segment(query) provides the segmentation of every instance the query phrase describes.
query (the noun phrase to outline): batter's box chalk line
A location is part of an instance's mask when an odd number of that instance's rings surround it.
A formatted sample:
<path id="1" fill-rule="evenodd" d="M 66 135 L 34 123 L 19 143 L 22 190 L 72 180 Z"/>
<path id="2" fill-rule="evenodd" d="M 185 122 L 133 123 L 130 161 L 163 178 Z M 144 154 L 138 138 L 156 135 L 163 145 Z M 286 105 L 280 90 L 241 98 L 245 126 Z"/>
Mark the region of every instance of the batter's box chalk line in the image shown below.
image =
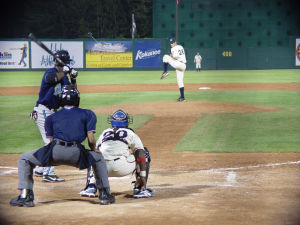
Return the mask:
<path id="1" fill-rule="evenodd" d="M 196 172 L 201 173 L 219 173 L 231 171 L 236 171 L 240 170 L 256 168 L 271 167 L 276 167 L 290 165 L 295 165 L 299 164 L 300 166 L 300 161 L 296 161 L 292 162 L 288 161 L 290 162 L 276 163 L 262 164 L 246 166 L 242 167 L 226 168 L 221 168 L 205 170 L 200 170 Z M 0 166 L 0 170 L 5 170 L 1 172 L 0 171 L 0 176 L 10 174 L 17 173 L 18 168 L 14 167 Z M 66 171 L 69 173 L 78 173 L 78 174 L 82 173 L 86 173 L 86 171 L 68 170 L 63 170 Z M 128 176 L 124 176 L 126 177 L 114 178 L 111 180 L 118 179 L 127 179 L 130 177 Z"/>

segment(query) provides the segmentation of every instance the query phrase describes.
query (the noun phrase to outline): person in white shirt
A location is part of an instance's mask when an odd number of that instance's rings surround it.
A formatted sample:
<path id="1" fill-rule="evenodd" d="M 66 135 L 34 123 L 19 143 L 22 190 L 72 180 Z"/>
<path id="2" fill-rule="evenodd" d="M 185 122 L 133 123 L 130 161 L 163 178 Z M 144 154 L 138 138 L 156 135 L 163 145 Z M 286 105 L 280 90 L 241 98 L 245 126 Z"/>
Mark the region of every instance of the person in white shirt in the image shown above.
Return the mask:
<path id="1" fill-rule="evenodd" d="M 168 76 L 168 67 L 169 63 L 175 70 L 176 68 L 177 82 L 180 93 L 180 97 L 176 101 L 181 102 L 185 101 L 184 90 L 184 82 L 183 84 L 184 73 L 186 69 L 186 58 L 184 48 L 180 45 L 178 45 L 176 40 L 173 38 L 170 39 L 171 50 L 171 54 L 169 55 L 164 55 L 163 58 L 164 67 L 164 71 L 160 79 L 163 79 Z"/>
<path id="2" fill-rule="evenodd" d="M 146 187 L 148 177 L 150 168 L 150 154 L 147 148 L 143 146 L 142 142 L 138 135 L 130 128 L 128 127 L 129 123 L 132 123 L 132 118 L 124 111 L 119 109 L 112 114 L 108 119 L 108 121 L 112 127 L 103 131 L 96 144 L 96 148 L 101 152 L 105 160 L 109 177 L 122 177 L 131 174 L 135 172 L 136 178 L 133 194 L 133 198 L 145 198 L 152 197 L 154 194 L 152 190 Z M 86 187 L 78 193 L 80 196 L 91 197 L 95 197 L 97 190 L 95 183 L 96 181 L 94 175 L 93 170 L 88 170 Z"/>
<path id="3" fill-rule="evenodd" d="M 196 65 L 196 71 L 198 72 L 199 71 L 200 73 L 201 67 L 202 58 L 201 56 L 198 51 L 194 58 L 194 62 Z"/>

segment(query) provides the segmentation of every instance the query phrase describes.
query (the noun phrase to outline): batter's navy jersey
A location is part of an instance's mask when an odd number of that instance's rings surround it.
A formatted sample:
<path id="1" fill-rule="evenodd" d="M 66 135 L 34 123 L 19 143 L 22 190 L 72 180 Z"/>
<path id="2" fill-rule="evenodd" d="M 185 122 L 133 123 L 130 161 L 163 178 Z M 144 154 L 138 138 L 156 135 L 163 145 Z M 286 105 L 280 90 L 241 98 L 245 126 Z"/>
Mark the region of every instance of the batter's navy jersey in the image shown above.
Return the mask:
<path id="1" fill-rule="evenodd" d="M 96 132 L 96 127 L 97 119 L 95 113 L 90 110 L 86 109 L 82 109 L 74 106 L 70 108 L 65 107 L 53 114 L 47 117 L 45 122 L 45 126 L 46 134 L 48 138 L 58 139 L 70 142 L 73 141 L 83 142 L 87 136 L 87 132 Z"/>
<path id="2" fill-rule="evenodd" d="M 50 109 L 58 109 L 59 107 L 59 100 L 58 96 L 61 92 L 63 86 L 71 84 L 67 76 L 64 76 L 58 83 L 52 84 L 48 83 L 47 80 L 47 76 L 50 74 L 56 73 L 59 71 L 55 68 L 51 68 L 47 70 L 46 71 L 42 79 L 40 88 L 39 97 L 38 101 L 37 101 L 36 105 L 37 107 L 39 103 L 45 106 Z"/>

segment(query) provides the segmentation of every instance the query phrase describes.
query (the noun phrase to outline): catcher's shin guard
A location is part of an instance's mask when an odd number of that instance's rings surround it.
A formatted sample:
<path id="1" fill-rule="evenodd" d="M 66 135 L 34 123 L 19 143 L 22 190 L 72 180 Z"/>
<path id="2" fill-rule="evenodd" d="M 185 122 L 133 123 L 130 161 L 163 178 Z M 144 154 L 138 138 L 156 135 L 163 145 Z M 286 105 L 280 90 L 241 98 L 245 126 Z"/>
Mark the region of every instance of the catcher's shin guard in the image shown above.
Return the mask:
<path id="1" fill-rule="evenodd" d="M 150 163 L 151 161 L 150 154 L 149 150 L 145 147 L 144 146 L 145 154 L 145 158 L 147 159 L 146 162 L 146 178 L 145 176 L 146 182 L 147 182 L 149 174 L 150 168 Z M 134 189 L 138 189 L 142 188 L 140 186 L 140 181 L 139 183 L 140 177 L 139 173 L 136 169 L 136 180 Z"/>
<path id="2" fill-rule="evenodd" d="M 89 188 L 87 187 L 91 184 L 95 184 L 94 172 L 93 171 L 92 166 L 90 166 L 87 170 L 87 177 L 85 190 L 87 188 Z"/>
<path id="3" fill-rule="evenodd" d="M 147 159 L 146 164 L 146 182 L 148 179 L 148 177 L 150 169 L 150 163 L 151 161 L 150 154 L 149 150 L 145 147 L 144 146 L 145 154 L 145 158 Z"/>

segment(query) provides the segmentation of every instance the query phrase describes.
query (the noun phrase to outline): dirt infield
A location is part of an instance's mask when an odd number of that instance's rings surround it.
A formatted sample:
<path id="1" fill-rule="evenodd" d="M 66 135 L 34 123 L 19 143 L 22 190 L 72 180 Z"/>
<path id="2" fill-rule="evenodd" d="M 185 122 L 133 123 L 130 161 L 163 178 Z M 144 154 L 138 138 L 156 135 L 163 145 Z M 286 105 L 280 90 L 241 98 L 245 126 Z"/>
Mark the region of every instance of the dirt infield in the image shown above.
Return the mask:
<path id="1" fill-rule="evenodd" d="M 133 199 L 131 182 L 133 177 L 110 179 L 112 193 L 116 196 L 116 204 L 107 206 L 100 206 L 97 199 L 79 197 L 78 193 L 85 183 L 85 172 L 66 166 L 56 167 L 56 173 L 65 178 L 67 182 L 56 184 L 43 184 L 39 178 L 35 178 L 35 194 L 36 208 L 20 208 L 10 207 L 8 203 L 11 197 L 17 196 L 17 160 L 19 155 L 0 155 L 0 197 L 0 218 L 1 224 L 122 224 L 130 225 L 135 224 L 167 224 L 242 225 L 281 225 L 285 224 L 294 225 L 300 225 L 300 153 L 193 153 L 189 152 L 177 153 L 171 152 L 174 148 L 194 124 L 201 113 L 211 114 L 228 112 L 233 113 L 242 113 L 265 112 L 282 109 L 234 103 L 202 101 L 172 102 L 162 101 L 158 102 L 118 105 L 93 109 L 97 113 L 111 113 L 114 109 L 123 108 L 131 114 L 153 114 L 152 118 L 142 127 L 137 132 L 151 152 L 152 159 L 151 166 L 151 172 L 148 186 L 154 189 L 156 195 L 150 199 Z M 284 84 L 244 84 L 244 89 L 240 89 L 242 84 L 208 84 L 186 85 L 187 91 L 232 90 L 287 90 L 300 91 L 300 85 L 296 83 Z M 176 85 L 123 85 L 79 86 L 81 93 L 119 91 L 175 91 Z M 14 95 L 37 94 L 37 87 L 26 87 L 22 92 L 21 88 L 11 89 L 0 87 L 0 95 Z M 199 87 L 210 87 L 211 89 L 199 89 Z"/>
<path id="2" fill-rule="evenodd" d="M 185 86 L 185 91 L 205 91 L 238 90 L 236 91 L 245 90 L 269 90 L 292 91 L 300 91 L 300 83 L 203 83 L 199 84 L 189 84 Z M 81 93 L 96 93 L 119 92 L 147 91 L 172 91 L 176 90 L 177 86 L 176 84 L 139 84 L 134 85 L 78 85 L 78 88 Z M 33 95 L 38 94 L 39 90 L 39 86 L 26 86 L 22 87 L 0 87 L 0 96 L 14 96 Z"/>

